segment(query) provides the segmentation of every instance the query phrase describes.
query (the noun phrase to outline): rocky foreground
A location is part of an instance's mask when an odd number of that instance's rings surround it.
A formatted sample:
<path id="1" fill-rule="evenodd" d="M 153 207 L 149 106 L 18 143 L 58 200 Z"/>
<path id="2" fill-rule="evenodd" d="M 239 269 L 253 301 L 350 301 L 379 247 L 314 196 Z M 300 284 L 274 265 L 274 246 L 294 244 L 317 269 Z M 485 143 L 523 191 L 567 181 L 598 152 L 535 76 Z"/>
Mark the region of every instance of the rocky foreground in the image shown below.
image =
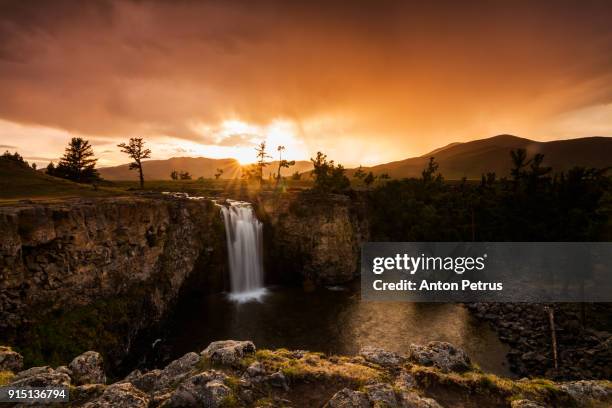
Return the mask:
<path id="1" fill-rule="evenodd" d="M 161 369 L 146 371 L 135 370 L 123 379 L 107 385 L 102 358 L 98 352 L 89 351 L 78 356 L 68 366 L 31 368 L 22 371 L 23 357 L 7 347 L 0 347 L 0 384 L 15 386 L 68 386 L 70 390 L 70 406 L 94 408 L 151 407 L 327 407 L 400 407 L 405 408 L 500 407 L 523 408 L 558 407 L 612 407 L 612 382 L 605 380 L 558 382 L 540 379 L 511 380 L 484 373 L 472 364 L 465 351 L 443 342 L 432 342 L 425 346 L 412 345 L 409 355 L 402 355 L 371 347 L 363 348 L 357 356 L 331 356 L 307 351 L 271 350 L 257 350 L 253 342 L 228 340 L 212 343 L 200 353 L 190 352 Z"/>

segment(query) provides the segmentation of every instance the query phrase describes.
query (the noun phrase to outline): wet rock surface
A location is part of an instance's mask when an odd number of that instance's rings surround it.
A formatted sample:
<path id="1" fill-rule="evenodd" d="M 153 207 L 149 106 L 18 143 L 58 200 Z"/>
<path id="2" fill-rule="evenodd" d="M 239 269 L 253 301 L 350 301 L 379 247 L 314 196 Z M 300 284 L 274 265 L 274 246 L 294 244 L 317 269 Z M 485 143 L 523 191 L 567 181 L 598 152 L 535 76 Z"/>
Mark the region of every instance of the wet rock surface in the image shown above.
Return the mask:
<path id="1" fill-rule="evenodd" d="M 161 407 L 288 407 L 369 408 L 381 407 L 414 408 L 483 408 L 603 407 L 612 405 L 612 383 L 608 381 L 591 381 L 555 382 L 539 379 L 510 380 L 483 373 L 469 365 L 469 359 L 462 350 L 446 343 L 438 343 L 415 347 L 419 359 L 428 365 L 418 363 L 413 355 L 403 356 L 380 349 L 367 348 L 369 360 L 363 357 L 331 356 L 306 351 L 272 350 L 257 350 L 251 341 L 227 341 L 212 343 L 200 354 L 188 353 L 163 368 L 144 372 L 135 370 L 123 379 L 112 384 L 93 383 L 77 385 L 76 378 L 101 380 L 97 368 L 104 366 L 95 352 L 87 352 L 74 359 L 79 363 L 66 367 L 35 367 L 16 373 L 9 382 L 10 386 L 25 385 L 47 386 L 52 385 L 71 386 L 70 406 L 94 408 Z M 211 357 L 222 350 L 217 360 Z"/>

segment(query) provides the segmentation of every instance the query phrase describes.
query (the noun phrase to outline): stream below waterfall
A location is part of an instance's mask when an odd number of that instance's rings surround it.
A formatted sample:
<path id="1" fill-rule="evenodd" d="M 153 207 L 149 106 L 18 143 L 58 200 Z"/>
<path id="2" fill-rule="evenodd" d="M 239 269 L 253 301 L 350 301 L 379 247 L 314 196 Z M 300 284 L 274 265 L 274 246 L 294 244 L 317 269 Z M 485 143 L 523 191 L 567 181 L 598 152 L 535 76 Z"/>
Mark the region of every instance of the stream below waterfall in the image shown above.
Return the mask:
<path id="1" fill-rule="evenodd" d="M 324 288 L 309 292 L 293 287 L 271 287 L 262 301 L 241 303 L 230 300 L 228 294 L 195 295 L 183 298 L 179 303 L 177 312 L 166 332 L 163 343 L 170 357 L 176 358 L 190 351 L 201 351 L 212 341 L 229 339 L 252 340 L 258 348 L 275 348 L 302 349 L 333 354 L 356 354 L 362 346 L 371 345 L 403 353 L 407 352 L 411 343 L 424 344 L 432 340 L 447 341 L 463 348 L 482 369 L 500 375 L 511 376 L 506 359 L 507 348 L 487 325 L 471 316 L 467 309 L 458 304 L 425 303 L 361 302 L 358 288 Z"/>

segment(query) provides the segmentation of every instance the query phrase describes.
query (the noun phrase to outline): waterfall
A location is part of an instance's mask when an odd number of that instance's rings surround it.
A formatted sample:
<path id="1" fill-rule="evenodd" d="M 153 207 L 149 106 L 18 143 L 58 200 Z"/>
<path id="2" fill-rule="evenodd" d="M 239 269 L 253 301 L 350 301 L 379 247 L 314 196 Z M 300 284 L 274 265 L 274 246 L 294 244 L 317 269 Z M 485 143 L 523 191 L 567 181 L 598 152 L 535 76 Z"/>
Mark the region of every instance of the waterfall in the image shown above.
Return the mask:
<path id="1" fill-rule="evenodd" d="M 263 249 L 262 224 L 256 217 L 250 203 L 228 200 L 229 207 L 224 205 L 221 207 L 225 225 L 229 262 L 231 290 L 230 299 L 240 302 L 245 302 L 251 300 L 260 300 L 265 293 L 262 256 Z"/>

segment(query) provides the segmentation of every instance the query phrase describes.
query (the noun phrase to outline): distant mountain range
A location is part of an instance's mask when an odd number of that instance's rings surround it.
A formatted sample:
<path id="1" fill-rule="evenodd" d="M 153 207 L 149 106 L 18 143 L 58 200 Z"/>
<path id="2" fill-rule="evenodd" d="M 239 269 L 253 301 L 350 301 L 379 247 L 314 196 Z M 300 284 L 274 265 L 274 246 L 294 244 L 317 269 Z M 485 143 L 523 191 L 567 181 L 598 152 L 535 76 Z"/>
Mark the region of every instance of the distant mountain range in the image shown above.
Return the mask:
<path id="1" fill-rule="evenodd" d="M 612 137 L 593 137 L 545 142 L 540 142 L 511 135 L 499 135 L 494 137 L 462 143 L 453 143 L 421 156 L 374 166 L 365 169 L 376 174 L 387 173 L 393 178 L 414 177 L 419 177 L 431 156 L 439 163 L 439 170 L 446 179 L 460 179 L 464 177 L 471 179 L 477 179 L 487 172 L 494 172 L 500 177 L 509 175 L 511 166 L 510 151 L 519 148 L 526 149 L 530 158 L 537 153 L 545 154 L 544 165 L 552 167 L 554 171 L 563 171 L 575 166 L 602 168 L 612 166 Z"/>
<path id="2" fill-rule="evenodd" d="M 419 177 L 429 158 L 434 156 L 439 165 L 439 170 L 446 179 L 460 179 L 464 177 L 477 180 L 484 173 L 493 171 L 500 177 L 508 175 L 511 167 L 510 150 L 524 147 L 530 157 L 537 153 L 545 154 L 544 164 L 553 167 L 554 171 L 563 171 L 575 166 L 593 167 L 600 168 L 612 166 L 612 137 L 593 137 L 545 142 L 540 142 L 511 135 L 499 135 L 494 137 L 462 143 L 452 143 L 421 156 L 369 167 L 364 167 L 364 171 L 371 171 L 376 174 L 388 173 L 392 178 Z M 234 159 L 213 159 L 201 157 L 177 157 L 164 160 L 150 160 L 143 163 L 145 175 L 148 179 L 169 179 L 173 170 L 190 172 L 194 178 L 201 177 L 208 178 L 213 177 L 218 167 L 223 169 L 223 178 L 240 177 L 240 163 Z M 110 180 L 136 180 L 137 176 L 136 171 L 130 171 L 127 164 L 119 166 L 98 169 L 103 178 Z M 311 161 L 298 161 L 295 166 L 283 170 L 282 175 L 287 176 L 297 171 L 301 173 L 312 171 Z M 273 162 L 265 169 L 264 176 L 276 171 L 277 162 Z M 350 176 L 355 170 L 350 169 L 346 171 Z"/>
<path id="3" fill-rule="evenodd" d="M 231 158 L 223 159 L 216 159 L 201 157 L 174 157 L 166 160 L 149 160 L 143 162 L 143 171 L 147 179 L 154 180 L 158 180 L 171 179 L 170 175 L 173 170 L 179 171 L 186 171 L 190 173 L 195 180 L 199 177 L 213 178 L 218 169 L 223 169 L 222 179 L 241 177 L 241 164 L 236 160 Z M 139 174 L 135 171 L 129 169 L 129 164 L 119 165 L 119 166 L 99 168 L 99 173 L 104 179 L 111 180 L 137 180 Z M 297 171 L 301 173 L 312 169 L 312 164 L 308 161 L 297 161 L 295 165 L 289 168 L 283 168 L 281 172 L 282 176 L 287 176 Z M 267 177 L 270 172 L 276 174 L 278 161 L 274 161 L 264 169 L 264 176 Z"/>

